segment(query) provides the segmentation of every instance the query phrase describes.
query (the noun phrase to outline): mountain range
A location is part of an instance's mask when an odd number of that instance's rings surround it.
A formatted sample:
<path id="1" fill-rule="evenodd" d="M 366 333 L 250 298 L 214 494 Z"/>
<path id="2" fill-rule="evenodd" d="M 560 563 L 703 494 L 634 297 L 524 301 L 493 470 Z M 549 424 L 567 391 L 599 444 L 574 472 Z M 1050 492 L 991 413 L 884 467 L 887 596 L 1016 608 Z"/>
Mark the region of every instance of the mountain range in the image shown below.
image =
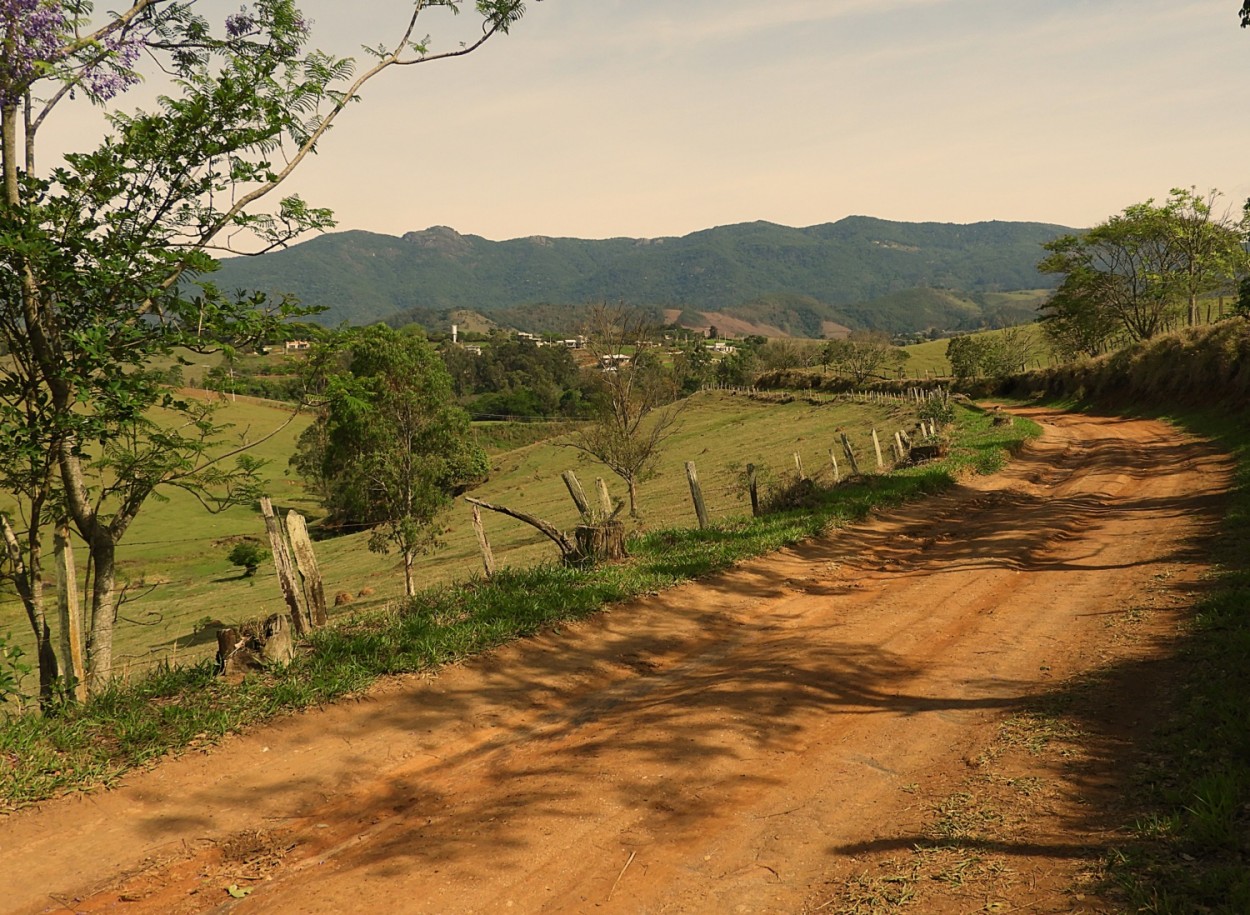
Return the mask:
<path id="1" fill-rule="evenodd" d="M 333 232 L 264 256 L 226 259 L 212 279 L 221 287 L 294 294 L 306 304 L 326 309 L 315 319 L 327 325 L 414 321 L 428 325 L 443 322 L 452 311 L 478 313 L 496 323 L 532 331 L 559 329 L 568 307 L 595 302 L 619 302 L 664 312 L 667 319 L 693 328 L 732 322 L 797 336 L 831 336 L 850 328 L 901 332 L 966 330 L 1031 320 L 1037 304 L 1054 281 L 1036 271 L 1044 242 L 1073 229 L 1051 224 L 995 221 L 970 224 L 908 223 L 857 216 L 801 229 L 761 221 L 720 227 L 678 237 L 589 240 L 540 236 L 494 241 L 439 226 L 397 237 L 361 231 Z"/>

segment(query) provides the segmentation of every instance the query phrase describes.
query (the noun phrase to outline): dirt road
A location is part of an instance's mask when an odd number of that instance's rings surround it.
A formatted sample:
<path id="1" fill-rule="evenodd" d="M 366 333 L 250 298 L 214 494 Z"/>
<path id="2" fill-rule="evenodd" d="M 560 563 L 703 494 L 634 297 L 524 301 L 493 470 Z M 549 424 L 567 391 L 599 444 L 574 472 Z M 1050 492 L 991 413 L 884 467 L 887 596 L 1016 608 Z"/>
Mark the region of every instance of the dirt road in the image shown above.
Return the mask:
<path id="1" fill-rule="evenodd" d="M 1004 472 L 829 537 L 513 646 L 439 675 L 387 683 L 360 700 L 306 714 L 128 778 L 118 790 L 51 802 L 0 821 L 0 908 L 6 911 L 249 912 L 890 912 L 890 898 L 911 894 L 923 912 L 1095 910 L 1100 903 L 1073 890 L 1109 839 L 1119 776 L 1152 715 L 1175 626 L 1202 574 L 1202 541 L 1213 535 L 1230 469 L 1222 455 L 1155 422 L 1029 411 L 1047 432 Z M 1056 695 L 1076 698 L 1082 729 L 1059 725 L 1037 710 Z M 1097 667 L 1106 676 L 1077 690 L 1071 678 Z"/>

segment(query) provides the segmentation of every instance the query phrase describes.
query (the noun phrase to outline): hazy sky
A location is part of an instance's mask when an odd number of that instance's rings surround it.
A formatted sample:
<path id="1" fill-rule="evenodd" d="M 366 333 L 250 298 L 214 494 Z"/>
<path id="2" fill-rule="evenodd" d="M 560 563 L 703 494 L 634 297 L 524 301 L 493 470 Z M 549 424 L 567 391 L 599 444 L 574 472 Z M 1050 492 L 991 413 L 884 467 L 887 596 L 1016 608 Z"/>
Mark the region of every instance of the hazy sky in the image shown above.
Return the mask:
<path id="1" fill-rule="evenodd" d="M 1234 202 L 1250 196 L 1250 30 L 1239 29 L 1234 0 L 545 0 L 531 3 L 516 30 L 463 59 L 391 72 L 368 87 L 294 185 L 312 203 L 333 207 L 342 227 L 397 234 L 438 224 L 495 239 L 537 234 L 586 237 L 678 235 L 713 226 L 761 219 L 800 227 L 858 214 L 908 221 L 1036 220 L 1084 227 L 1175 186 L 1218 187 Z M 313 44 L 348 52 L 360 41 L 390 39 L 409 6 L 404 0 L 306 0 L 301 5 L 315 23 Z M 426 23 L 436 49 L 454 44 L 469 15 L 450 25 L 445 14 Z"/>

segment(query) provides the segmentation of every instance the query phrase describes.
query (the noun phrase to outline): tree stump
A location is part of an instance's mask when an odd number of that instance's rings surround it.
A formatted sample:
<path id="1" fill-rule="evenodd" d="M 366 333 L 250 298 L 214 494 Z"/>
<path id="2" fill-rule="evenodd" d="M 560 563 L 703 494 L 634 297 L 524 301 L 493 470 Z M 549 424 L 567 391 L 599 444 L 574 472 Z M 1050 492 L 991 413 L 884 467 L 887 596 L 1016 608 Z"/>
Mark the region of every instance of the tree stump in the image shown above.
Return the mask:
<path id="1" fill-rule="evenodd" d="M 295 657 L 294 643 L 288 619 L 280 614 L 272 614 L 265 622 L 263 628 L 263 643 L 261 647 L 261 658 L 266 665 L 287 666 Z"/>
<path id="2" fill-rule="evenodd" d="M 627 557 L 625 542 L 625 529 L 623 523 L 618 521 L 606 521 L 598 524 L 586 525 L 578 525 L 575 530 L 576 553 L 571 558 L 577 563 L 591 564 L 605 561 L 620 560 Z"/>
<path id="3" fill-rule="evenodd" d="M 909 450 L 909 459 L 914 464 L 922 463 L 942 457 L 946 451 L 945 445 L 941 444 L 917 444 L 911 446 Z"/>
<path id="4" fill-rule="evenodd" d="M 294 645 L 289 620 L 281 614 L 273 614 L 264 620 L 221 629 L 218 633 L 217 671 L 221 675 L 231 679 L 239 679 L 251 671 L 260 670 L 270 665 L 284 666 L 294 658 Z"/>

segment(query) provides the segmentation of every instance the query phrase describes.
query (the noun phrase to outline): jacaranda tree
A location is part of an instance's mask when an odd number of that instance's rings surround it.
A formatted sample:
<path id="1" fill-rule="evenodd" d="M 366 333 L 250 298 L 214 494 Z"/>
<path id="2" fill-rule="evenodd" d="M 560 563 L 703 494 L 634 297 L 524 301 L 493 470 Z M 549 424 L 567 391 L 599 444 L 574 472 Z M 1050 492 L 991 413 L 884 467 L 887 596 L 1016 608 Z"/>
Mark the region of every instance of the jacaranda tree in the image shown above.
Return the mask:
<path id="1" fill-rule="evenodd" d="M 113 11 L 96 11 L 88 0 L 0 0 L 0 120 L 4 185 L 0 197 L 0 351 L 8 351 L 0 365 L 0 481 L 20 510 L 5 520 L 6 574 L 16 585 L 40 645 L 41 680 L 49 690 L 57 672 L 40 588 L 46 527 L 64 517 L 85 541 L 92 576 L 87 604 L 89 684 L 98 690 L 111 678 L 117 547 L 149 497 L 173 485 L 190 491 L 211 507 L 250 497 L 255 467 L 243 454 L 221 456 L 219 425 L 205 407 L 176 396 L 152 361 L 183 346 L 236 345 L 261 338 L 293 308 L 258 295 L 224 294 L 207 281 L 218 255 L 246 238 L 254 254 L 332 224 L 332 214 L 279 191 L 366 84 L 384 71 L 468 54 L 515 24 L 524 12 L 521 0 L 392 0 L 406 18 L 392 41 L 366 49 L 361 64 L 308 48 L 311 25 L 291 0 L 256 0 L 221 20 L 210 21 L 203 0 L 134 0 Z M 57 117 L 72 117 L 84 102 L 103 107 L 107 125 L 96 143 L 79 150 L 43 149 L 44 129 Z M 427 13 L 472 7 L 482 26 L 475 40 L 439 52 L 417 28 Z M 145 109 L 125 106 L 127 90 L 142 79 L 161 90 L 156 102 Z"/>

